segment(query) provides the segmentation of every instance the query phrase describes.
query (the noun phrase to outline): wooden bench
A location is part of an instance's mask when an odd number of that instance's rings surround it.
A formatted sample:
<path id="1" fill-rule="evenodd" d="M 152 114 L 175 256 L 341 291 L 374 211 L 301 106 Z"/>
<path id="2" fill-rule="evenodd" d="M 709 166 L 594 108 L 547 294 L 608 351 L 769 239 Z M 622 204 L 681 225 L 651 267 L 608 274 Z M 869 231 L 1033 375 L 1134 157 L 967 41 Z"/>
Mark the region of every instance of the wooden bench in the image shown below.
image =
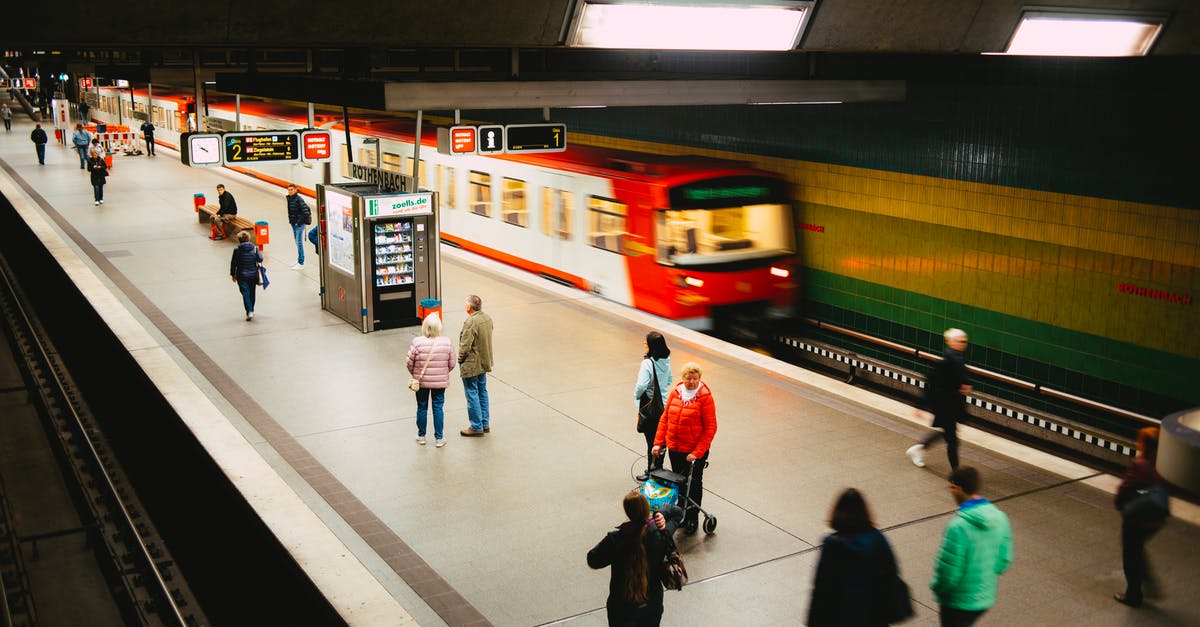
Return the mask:
<path id="1" fill-rule="evenodd" d="M 253 234 L 255 224 L 251 221 L 240 215 L 235 215 L 229 221 L 222 223 L 226 227 L 225 231 L 230 239 L 236 239 L 237 234 L 243 231 L 249 231 L 251 236 L 251 241 L 254 241 Z M 205 204 L 197 207 L 198 222 L 205 225 L 209 225 L 219 209 L 219 205 L 209 204 Z"/>

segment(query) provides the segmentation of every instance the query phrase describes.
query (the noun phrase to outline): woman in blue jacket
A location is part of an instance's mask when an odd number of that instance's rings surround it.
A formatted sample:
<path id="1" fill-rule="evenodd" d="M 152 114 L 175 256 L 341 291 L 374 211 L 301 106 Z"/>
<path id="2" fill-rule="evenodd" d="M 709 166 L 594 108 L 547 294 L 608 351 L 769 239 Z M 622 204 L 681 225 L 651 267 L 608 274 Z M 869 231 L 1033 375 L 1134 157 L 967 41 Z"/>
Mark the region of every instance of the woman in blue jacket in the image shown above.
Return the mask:
<path id="1" fill-rule="evenodd" d="M 645 481 L 651 469 L 662 468 L 663 456 L 654 457 L 651 453 L 659 420 L 669 392 L 672 381 L 672 374 L 669 356 L 670 352 L 663 336 L 659 332 L 651 331 L 645 337 L 646 351 L 641 362 L 634 391 L 635 408 L 637 412 L 639 431 L 642 431 L 647 443 L 647 468 L 645 473 L 637 477 L 637 481 Z M 660 402 L 653 416 L 642 417 L 642 408 L 649 406 L 653 396 L 655 379 L 657 381 L 660 395 Z"/>
<path id="2" fill-rule="evenodd" d="M 250 237 L 247 232 L 243 231 L 237 234 L 239 245 L 233 250 L 230 267 L 231 280 L 236 283 L 241 293 L 246 314 L 245 321 L 253 321 L 256 292 L 259 274 L 259 264 L 264 260 L 254 244 L 249 241 Z"/>

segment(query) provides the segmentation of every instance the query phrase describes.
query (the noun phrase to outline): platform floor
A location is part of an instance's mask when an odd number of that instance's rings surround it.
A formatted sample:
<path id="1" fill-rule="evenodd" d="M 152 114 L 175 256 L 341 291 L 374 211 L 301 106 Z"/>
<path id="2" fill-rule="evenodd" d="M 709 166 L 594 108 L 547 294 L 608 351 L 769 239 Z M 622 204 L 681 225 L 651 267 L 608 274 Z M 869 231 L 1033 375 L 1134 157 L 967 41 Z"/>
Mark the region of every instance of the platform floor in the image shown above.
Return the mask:
<path id="1" fill-rule="evenodd" d="M 623 518 L 620 505 L 645 446 L 633 427 L 632 388 L 647 329 L 666 334 L 676 372 L 685 361 L 699 361 L 717 402 L 719 426 L 706 479 L 705 507 L 720 519 L 715 535 L 678 536 L 692 581 L 682 592 L 667 592 L 664 625 L 802 625 L 829 506 L 842 487 L 862 489 L 893 546 L 918 610 L 912 625 L 937 625 L 937 608 L 927 585 L 943 527 L 954 507 L 946 488 L 947 463 L 940 447 L 930 452 L 928 468 L 914 468 L 902 452 L 927 430 L 897 403 L 471 256 L 445 248 L 443 286 L 447 335 L 457 338 L 465 295 L 478 293 L 495 322 L 496 367 L 489 379 L 493 432 L 484 438 L 461 438 L 466 416 L 461 383 L 453 381 L 446 401 L 447 447 L 415 444 L 414 397 L 405 387 L 404 353 L 417 328 L 364 334 L 320 309 L 316 265 L 289 272 L 296 252 L 287 235 L 283 190 L 228 171 L 184 168 L 173 150 L 159 147 L 159 157 L 117 157 L 103 207 L 96 207 L 73 150 L 50 144 L 45 167 L 38 165 L 28 136 L 32 126 L 20 115 L 10 135 L 0 135 L 0 178 L 12 179 L 111 290 L 223 414 L 421 624 L 603 625 L 608 572 L 588 570 L 584 554 Z M 1112 602 L 1111 594 L 1122 588 L 1117 514 L 1110 503 L 1114 478 L 966 429 L 961 457 L 984 472 L 984 493 L 1012 518 L 1016 560 L 1002 580 L 998 603 L 980 622 L 985 625 L 1200 625 L 1200 538 L 1194 508 L 1184 504 L 1148 548 L 1163 594 L 1139 611 Z M 256 321 L 247 323 L 227 271 L 232 244 L 207 240 L 190 207 L 193 192 L 210 194 L 220 181 L 236 196 L 242 214 L 276 226 L 265 255 L 272 286 L 259 294 Z"/>

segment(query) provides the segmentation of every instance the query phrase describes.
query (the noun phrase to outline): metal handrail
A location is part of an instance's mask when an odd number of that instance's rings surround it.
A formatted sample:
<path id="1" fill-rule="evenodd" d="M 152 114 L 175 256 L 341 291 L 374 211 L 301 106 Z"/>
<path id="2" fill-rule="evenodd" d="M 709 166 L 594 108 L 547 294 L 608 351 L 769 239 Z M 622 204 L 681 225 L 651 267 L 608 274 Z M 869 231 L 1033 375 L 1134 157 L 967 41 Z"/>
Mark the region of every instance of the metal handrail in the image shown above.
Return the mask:
<path id="1" fill-rule="evenodd" d="M 71 402 L 60 404 L 68 409 L 88 450 L 96 462 L 96 466 L 122 514 L 122 518 L 127 530 L 135 540 L 140 553 L 153 574 L 154 582 L 179 625 L 186 626 L 188 623 L 175 600 L 162 573 L 146 545 L 147 543 L 134 522 L 133 517 L 119 496 L 119 491 L 101 459 L 80 416 Z M 21 316 L 26 328 L 31 330 L 29 339 L 46 365 L 53 364 L 41 340 L 34 331 L 35 326 L 16 295 L 17 291 L 6 271 L 0 273 L 3 277 L 5 286 L 13 296 L 12 303 L 16 312 Z M 51 366 L 47 380 L 52 381 L 63 399 L 71 398 L 61 380 Z"/>
<path id="2" fill-rule="evenodd" d="M 1057 390 L 1007 375 L 968 364 L 967 369 L 974 374 L 1048 396 L 1080 405 L 1092 409 L 1106 412 L 1151 426 L 1160 426 L 1161 420 Z M 944 358 L 940 355 L 920 349 L 911 347 L 849 329 L 810 318 L 803 318 L 804 322 L 821 329 L 825 329 L 881 346 L 925 360 L 937 362 Z"/>

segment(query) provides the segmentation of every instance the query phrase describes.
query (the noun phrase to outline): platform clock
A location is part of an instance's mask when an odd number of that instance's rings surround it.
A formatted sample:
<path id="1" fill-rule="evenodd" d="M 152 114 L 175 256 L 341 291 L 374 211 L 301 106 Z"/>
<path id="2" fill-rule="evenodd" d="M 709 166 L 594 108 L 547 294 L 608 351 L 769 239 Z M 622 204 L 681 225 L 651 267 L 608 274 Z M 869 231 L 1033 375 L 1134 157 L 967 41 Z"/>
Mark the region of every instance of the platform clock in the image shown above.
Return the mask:
<path id="1" fill-rule="evenodd" d="M 184 142 L 185 149 L 181 155 L 183 163 L 190 166 L 220 166 L 222 162 L 222 149 L 221 138 L 220 134 L 202 133 L 192 133 L 186 135 Z"/>

